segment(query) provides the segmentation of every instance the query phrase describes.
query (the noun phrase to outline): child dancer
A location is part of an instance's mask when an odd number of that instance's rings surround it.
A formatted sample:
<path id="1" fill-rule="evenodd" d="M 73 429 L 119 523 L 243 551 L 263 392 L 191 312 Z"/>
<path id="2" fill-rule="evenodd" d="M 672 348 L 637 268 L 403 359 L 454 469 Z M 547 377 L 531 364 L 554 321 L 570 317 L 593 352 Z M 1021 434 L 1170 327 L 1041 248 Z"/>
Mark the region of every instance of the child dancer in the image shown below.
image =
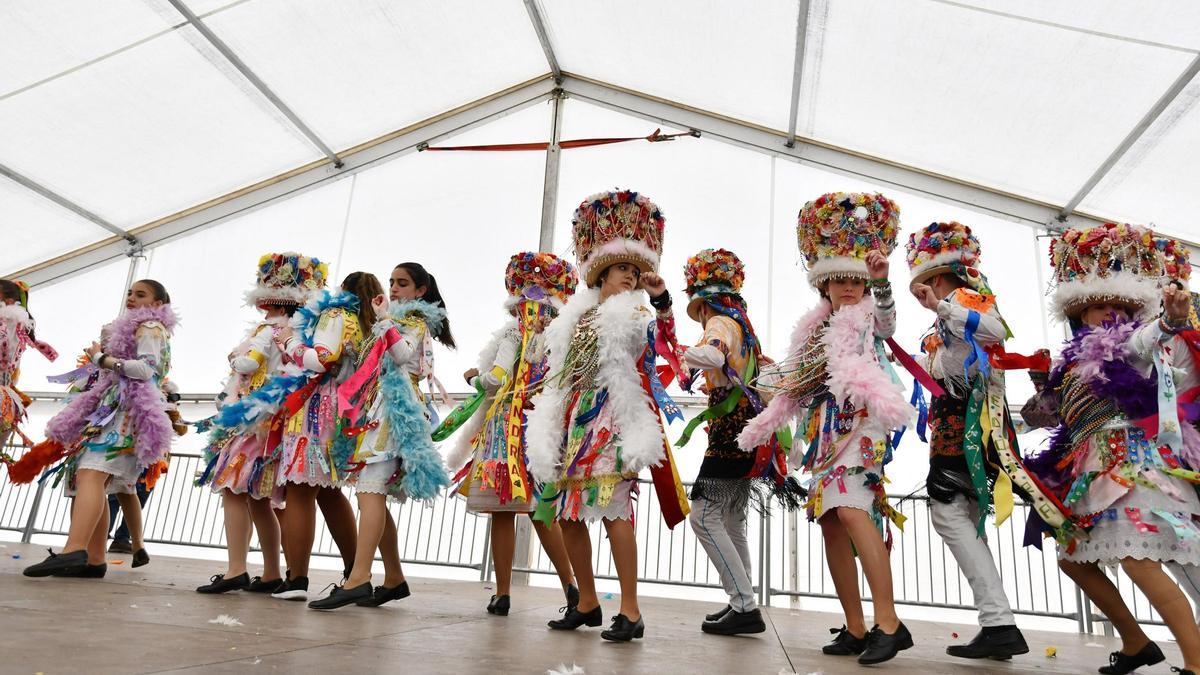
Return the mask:
<path id="1" fill-rule="evenodd" d="M 22 431 L 18 425 L 26 419 L 26 408 L 31 400 L 16 387 L 20 372 L 20 362 L 25 349 L 31 345 L 50 361 L 57 359 L 57 353 L 47 344 L 37 340 L 35 334 L 35 323 L 28 309 L 28 287 L 20 282 L 0 278 L 0 463 L 8 464 L 13 461 L 7 450 L 8 444 L 14 435 L 26 447 L 33 446 L 32 442 Z"/>
<path id="2" fill-rule="evenodd" d="M 61 471 L 66 478 L 68 494 L 74 496 L 70 530 L 63 551 L 23 570 L 26 576 L 72 576 L 103 577 L 106 571 L 105 554 L 108 520 L 107 491 L 135 494 L 134 486 L 142 470 L 166 458 L 174 433 L 161 383 L 170 368 L 169 336 L 177 321 L 165 288 L 157 281 L 146 279 L 134 283 L 128 290 L 124 314 L 102 328 L 101 338 L 86 350 L 85 366 L 55 380 L 71 380 L 76 393 L 46 427 L 47 438 L 9 468 L 14 483 L 29 483 L 48 465 L 66 459 L 51 472 Z M 141 509 L 134 497 L 131 508 L 125 514 L 136 543 L 141 543 Z M 143 549 L 141 558 L 135 553 L 134 568 L 149 560 Z"/>
<path id="3" fill-rule="evenodd" d="M 390 278 L 390 306 L 376 280 L 377 294 L 371 299 L 376 320 L 364 345 L 356 372 L 339 387 L 339 408 L 347 421 L 339 442 L 352 448 L 334 453 L 349 460 L 342 471 L 352 476 L 359 504 L 358 548 L 352 570 L 343 586 L 335 586 L 329 596 L 309 603 L 311 609 L 332 610 L 352 603 L 373 607 L 411 595 L 401 567 L 397 528 L 387 508 L 387 498 L 431 500 L 449 483 L 442 460 L 432 442 L 428 413 L 418 385 L 433 373 L 432 340 L 437 339 L 450 348 L 455 345 L 435 278 L 416 262 L 398 264 Z M 372 565 L 377 548 L 385 565 L 384 585 L 372 587 Z"/>
<path id="4" fill-rule="evenodd" d="M 933 398 L 929 411 L 930 467 L 926 483 L 933 526 L 951 552 L 969 582 L 979 614 L 981 630 L 969 644 L 948 646 L 947 654 L 958 657 L 1006 659 L 1028 652 L 1028 647 L 1017 625 L 983 531 L 989 509 L 994 502 L 999 525 L 1013 510 L 1012 482 L 1000 467 L 1015 460 L 1015 437 L 1004 401 L 1004 371 L 989 366 L 989 353 L 1001 348 L 1009 333 L 987 281 L 978 269 L 980 245 L 970 228 L 957 222 L 932 223 L 909 237 L 907 252 L 912 295 L 938 318 L 924 343 L 929 371 L 947 394 Z M 999 481 L 993 497 L 992 485 Z"/>
<path id="5" fill-rule="evenodd" d="M 218 425 L 205 449 L 206 467 L 196 485 L 211 484 L 212 490 L 222 496 L 229 563 L 226 572 L 214 576 L 210 583 L 196 588 L 199 593 L 214 594 L 237 590 L 259 593 L 275 593 L 283 583 L 279 570 L 280 528 L 272 507 L 282 505 L 284 490 L 276 485 L 277 464 L 268 460 L 266 445 L 269 429 L 268 419 L 239 432 L 232 432 L 220 425 L 218 415 Z M 246 303 L 264 312 L 265 318 L 252 328 L 246 337 L 230 355 L 231 372 L 224 390 L 218 399 L 218 408 L 234 403 L 262 387 L 270 377 L 286 373 L 296 376 L 300 369 L 283 362 L 283 346 L 291 316 L 325 285 L 328 269 L 323 262 L 293 252 L 263 255 L 258 262 L 256 287 L 246 294 Z M 245 566 L 253 524 L 258 533 L 264 564 L 263 576 L 251 579 Z"/>
<path id="6" fill-rule="evenodd" d="M 1163 562 L 1195 567 L 1200 561 L 1196 521 L 1200 516 L 1200 502 L 1194 486 L 1200 482 L 1200 440 L 1190 423 L 1190 408 L 1178 402 L 1189 399 L 1200 382 L 1187 345 L 1174 336 L 1189 323 L 1190 296 L 1175 284 L 1159 285 L 1165 271 L 1163 256 L 1149 230 L 1133 225 L 1108 223 L 1097 227 L 1067 230 L 1051 243 L 1051 261 L 1055 271 L 1054 312 L 1069 323 L 1074 333 L 1039 392 L 1021 412 L 1030 425 L 1056 427 L 1048 449 L 1025 464 L 1053 492 L 1069 522 L 1052 529 L 1059 543 L 1059 565 L 1111 622 L 1122 638 L 1122 647 L 1099 672 L 1120 675 L 1165 659 L 1160 649 L 1147 637 L 1101 566 L 1118 564 L 1168 625 L 1184 657 L 1184 673 L 1200 673 L 1200 633 L 1185 595 L 1162 568 Z M 1033 513 L 1025 541 L 1034 544 L 1043 528 Z"/>
<path id="7" fill-rule="evenodd" d="M 510 593 L 517 513 L 533 514 L 539 487 L 529 482 L 526 452 L 525 420 L 534 395 L 540 389 L 546 369 L 543 330 L 576 290 L 575 266 L 549 252 L 523 252 L 512 256 L 506 269 L 505 285 L 509 295 L 505 305 L 514 318 L 498 331 L 480 354 L 479 365 L 465 374 L 467 381 L 482 392 L 471 402 L 475 407 L 448 463 L 451 468 L 462 467 L 453 480 L 460 483 L 459 492 L 467 496 L 467 511 L 488 514 L 492 517 L 491 551 L 496 575 L 496 591 L 486 609 L 491 615 L 508 616 L 511 604 Z M 578 604 L 578 594 L 558 524 L 533 520 L 533 528 L 557 572 L 567 600 L 568 610 Z M 447 434 L 464 414 L 458 410 L 438 431 Z"/>
<path id="8" fill-rule="evenodd" d="M 535 400 L 528 427 L 529 467 L 533 479 L 546 484 L 537 519 L 557 518 L 580 589 L 579 605 L 548 625 L 555 630 L 573 630 L 582 625 L 599 626 L 604 620 L 595 590 L 588 522 L 602 521 L 609 537 L 621 587 L 621 609 L 602 638 L 622 642 L 643 637 L 645 627 L 637 601 L 637 547 L 633 522 L 638 472 L 650 466 L 666 521 L 671 528 L 686 516 L 687 504 L 665 439 L 660 413 L 681 416 L 659 383 L 654 365 L 656 354 L 667 354 L 679 371 L 670 296 L 662 279 L 655 273 L 662 250 L 664 219 L 657 207 L 645 196 L 628 190 L 595 194 L 578 206 L 572 224 L 581 275 L 588 288 L 574 295 L 545 332 L 549 352 L 546 384 Z M 645 290 L 656 313 L 645 307 Z"/>
<path id="9" fill-rule="evenodd" d="M 745 275 L 743 264 L 735 254 L 724 249 L 705 249 L 689 259 L 685 267 L 689 317 L 699 322 L 705 331 L 699 344 L 685 351 L 684 364 L 704 371 L 709 408 L 691 421 L 677 447 L 684 447 L 692 431 L 702 422 L 708 422 L 708 446 L 691 494 L 690 524 L 716 569 L 730 601 L 723 610 L 707 617 L 700 627 L 707 633 L 730 635 L 765 632 L 765 625 L 754 595 L 747 532 L 747 510 L 752 499 L 761 510 L 772 493 L 778 496 L 785 508 L 797 509 L 804 492 L 797 482 L 787 477 L 786 460 L 781 446 L 774 437 L 753 452 L 743 452 L 737 445 L 737 437 L 750 419 L 765 406 L 755 384 L 760 363 L 764 362 L 761 347 L 746 310 L 746 303 L 740 294 Z"/>
<path id="10" fill-rule="evenodd" d="M 884 485 L 884 466 L 891 457 L 890 431 L 905 425 L 911 418 L 911 407 L 883 355 L 882 342 L 894 333 L 896 318 L 886 259 L 895 246 L 899 208 L 882 194 L 830 193 L 806 204 L 799 215 L 798 240 L 808 268 L 808 282 L 821 293 L 820 304 L 796 323 L 788 358 L 778 369 L 785 374 L 768 409 L 751 421 L 738 439 L 744 451 L 761 445 L 793 416 L 801 416 L 806 443 L 793 446 L 804 456 L 800 462 L 810 473 L 808 515 L 821 525 L 830 570 L 847 622 L 824 652 L 833 655 L 857 655 L 860 664 L 885 662 L 913 644 L 911 634 L 895 613 L 892 590 L 889 519 L 899 523 L 896 512 L 888 505 Z M 870 587 L 875 611 L 875 626 L 867 631 L 859 591 L 856 552 Z"/>

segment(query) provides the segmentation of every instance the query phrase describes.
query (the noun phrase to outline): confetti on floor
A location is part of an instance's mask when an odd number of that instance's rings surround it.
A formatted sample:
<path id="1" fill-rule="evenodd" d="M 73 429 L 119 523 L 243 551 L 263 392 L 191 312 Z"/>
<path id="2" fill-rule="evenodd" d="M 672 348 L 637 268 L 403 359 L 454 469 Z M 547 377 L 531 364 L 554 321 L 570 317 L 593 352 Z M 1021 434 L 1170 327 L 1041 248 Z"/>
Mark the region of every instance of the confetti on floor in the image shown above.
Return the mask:
<path id="1" fill-rule="evenodd" d="M 235 618 L 225 614 L 222 614 L 217 617 L 208 621 L 211 624 L 216 624 L 233 627 L 234 626 L 240 626 L 244 625 L 242 622 Z"/>
<path id="2" fill-rule="evenodd" d="M 574 663 L 569 667 L 564 664 L 560 664 L 555 668 L 547 669 L 547 675 L 586 675 L 584 669 L 576 664 Z"/>
<path id="3" fill-rule="evenodd" d="M 1057 651 L 1056 647 L 1049 646 L 1045 648 L 1045 656 L 1048 658 L 1055 658 L 1057 655 Z"/>

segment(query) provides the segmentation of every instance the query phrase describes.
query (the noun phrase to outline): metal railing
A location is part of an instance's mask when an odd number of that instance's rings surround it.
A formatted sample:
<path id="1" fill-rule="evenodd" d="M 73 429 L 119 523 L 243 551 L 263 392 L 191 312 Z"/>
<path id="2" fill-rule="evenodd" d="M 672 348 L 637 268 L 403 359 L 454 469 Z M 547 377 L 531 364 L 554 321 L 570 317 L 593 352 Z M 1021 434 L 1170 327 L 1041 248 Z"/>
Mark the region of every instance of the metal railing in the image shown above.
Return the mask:
<path id="1" fill-rule="evenodd" d="M 1073 584 L 1059 572 L 1052 543 L 1039 550 L 1021 546 L 1020 534 L 1029 506 L 1018 502 L 1009 523 L 998 528 L 989 520 L 986 534 L 1015 613 L 1074 621 L 1081 632 L 1091 632 L 1097 622 L 1112 630 Z M 765 604 L 778 597 L 836 598 L 826 564 L 820 528 L 808 526 L 803 513 L 749 510 L 747 526 L 760 600 Z M 893 506 L 907 518 L 902 531 L 895 527 L 891 557 L 895 602 L 906 605 L 974 611 L 970 589 L 957 564 L 932 527 L 928 496 L 890 497 Z M 389 505 L 398 523 L 402 560 L 411 563 L 479 570 L 481 581 L 492 577 L 490 551 L 491 519 L 466 511 L 466 500 L 449 493 L 429 504 L 416 502 Z M 208 488 L 196 488 L 192 482 L 202 466 L 199 454 L 173 452 L 169 471 L 163 476 L 147 504 L 144 517 L 145 539 L 150 542 L 216 548 L 225 546 L 221 499 Z M 635 519 L 639 558 L 639 579 L 645 583 L 720 589 L 718 576 L 687 522 L 669 530 L 659 515 L 658 498 L 649 481 L 641 481 Z M 4 479 L 0 484 L 0 529 L 20 532 L 23 543 L 40 534 L 65 535 L 69 526 L 69 501 L 52 481 L 17 486 Z M 616 579 L 615 567 L 601 526 L 592 528 L 595 574 L 600 579 Z M 1144 597 L 1117 571 L 1114 578 L 1139 621 L 1162 624 Z M 535 543 L 527 565 L 516 566 L 515 573 L 555 574 L 547 556 Z M 313 552 L 323 557 L 340 555 L 321 519 Z M 860 587 L 864 600 L 870 600 L 869 588 L 860 573 Z"/>

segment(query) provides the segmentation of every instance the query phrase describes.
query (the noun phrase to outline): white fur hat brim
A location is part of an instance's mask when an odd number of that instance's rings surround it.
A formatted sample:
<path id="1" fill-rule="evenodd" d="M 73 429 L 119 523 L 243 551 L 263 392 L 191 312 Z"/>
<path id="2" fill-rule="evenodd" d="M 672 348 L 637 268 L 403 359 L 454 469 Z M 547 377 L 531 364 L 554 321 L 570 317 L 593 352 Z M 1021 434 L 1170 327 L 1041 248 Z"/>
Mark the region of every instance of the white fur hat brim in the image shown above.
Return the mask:
<path id="1" fill-rule="evenodd" d="M 643 273 L 655 271 L 660 263 L 659 254 L 642 242 L 629 239 L 617 239 L 608 242 L 592 250 L 587 260 L 579 261 L 580 273 L 587 287 L 594 287 L 601 273 L 611 265 L 624 262 L 635 265 Z"/>
<path id="2" fill-rule="evenodd" d="M 543 299 L 534 301 L 541 304 L 548 305 L 556 310 L 561 310 L 565 303 L 557 297 L 552 295 L 546 295 Z M 510 296 L 505 300 L 503 305 L 506 310 L 510 310 L 515 307 L 530 299 L 521 294 L 514 296 Z"/>
<path id="3" fill-rule="evenodd" d="M 950 265 L 959 263 L 972 268 L 978 263 L 974 256 L 964 256 L 961 251 L 945 251 L 936 255 L 919 265 L 910 268 L 911 283 L 921 283 L 936 275 L 952 271 Z"/>
<path id="4" fill-rule="evenodd" d="M 1061 320 L 1076 318 L 1089 304 L 1108 303 L 1130 306 L 1134 311 L 1137 317 L 1144 320 L 1157 314 L 1160 307 L 1161 289 L 1158 280 L 1118 271 L 1105 277 L 1093 275 L 1067 282 L 1061 282 L 1056 286 L 1052 300 L 1052 312 Z"/>
<path id="5" fill-rule="evenodd" d="M 865 280 L 869 278 L 869 272 L 865 260 L 844 256 L 822 258 L 808 268 L 808 281 L 812 287 L 817 288 L 822 284 L 834 278 L 853 278 Z"/>
<path id="6" fill-rule="evenodd" d="M 244 294 L 246 306 L 255 307 L 262 305 L 289 305 L 304 306 L 313 296 L 315 292 L 299 287 L 269 288 L 270 287 L 255 287 Z"/>

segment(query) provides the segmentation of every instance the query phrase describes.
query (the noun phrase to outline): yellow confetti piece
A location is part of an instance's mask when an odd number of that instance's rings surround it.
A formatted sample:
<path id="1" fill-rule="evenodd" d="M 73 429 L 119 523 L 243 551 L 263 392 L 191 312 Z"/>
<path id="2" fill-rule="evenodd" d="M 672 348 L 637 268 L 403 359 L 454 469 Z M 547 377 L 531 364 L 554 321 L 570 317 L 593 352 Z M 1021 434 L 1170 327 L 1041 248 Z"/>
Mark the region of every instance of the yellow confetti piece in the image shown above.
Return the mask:
<path id="1" fill-rule="evenodd" d="M 1045 648 L 1045 654 L 1047 658 L 1056 658 L 1057 654 L 1057 647 L 1049 646 Z"/>

